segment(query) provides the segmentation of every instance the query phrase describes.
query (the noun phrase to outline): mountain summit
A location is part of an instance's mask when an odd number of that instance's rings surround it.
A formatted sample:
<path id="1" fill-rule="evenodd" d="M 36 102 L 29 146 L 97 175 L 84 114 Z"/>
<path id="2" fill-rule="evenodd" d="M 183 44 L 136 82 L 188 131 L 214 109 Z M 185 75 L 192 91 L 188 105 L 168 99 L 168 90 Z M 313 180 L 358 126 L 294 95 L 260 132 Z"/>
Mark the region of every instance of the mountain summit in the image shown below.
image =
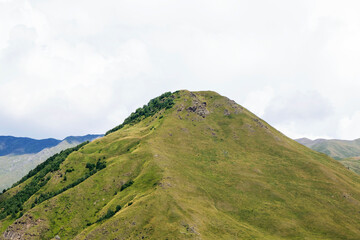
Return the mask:
<path id="1" fill-rule="evenodd" d="M 233 101 L 214 92 L 190 92 L 185 90 L 166 94 L 150 101 L 148 105 L 138 109 L 122 124 L 108 132 L 104 137 L 62 152 L 49 159 L 25 176 L 17 185 L 0 196 L 0 223 L 1 239 L 219 239 L 360 239 L 360 177 L 348 170 L 332 158 L 309 149 L 285 136 Z"/>

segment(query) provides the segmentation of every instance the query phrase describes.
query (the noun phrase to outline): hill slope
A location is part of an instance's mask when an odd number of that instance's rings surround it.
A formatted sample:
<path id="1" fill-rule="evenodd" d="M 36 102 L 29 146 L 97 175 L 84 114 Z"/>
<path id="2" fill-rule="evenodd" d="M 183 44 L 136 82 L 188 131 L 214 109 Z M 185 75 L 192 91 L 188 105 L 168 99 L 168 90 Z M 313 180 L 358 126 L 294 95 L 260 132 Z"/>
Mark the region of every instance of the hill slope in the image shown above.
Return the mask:
<path id="1" fill-rule="evenodd" d="M 343 140 L 331 139 L 333 140 L 321 139 L 311 140 L 306 138 L 302 138 L 300 139 L 296 139 L 296 141 L 316 151 L 324 153 L 338 160 L 340 159 L 360 156 L 360 139 L 352 140 Z"/>
<path id="2" fill-rule="evenodd" d="M 50 159 L 31 173 L 18 185 L 0 196 L 1 239 L 48 239 L 56 237 L 63 239 L 357 239 L 360 234 L 360 177 L 344 168 L 340 163 L 325 155 L 311 150 L 286 137 L 248 111 L 232 101 L 213 92 L 197 92 L 179 91 L 165 99 L 152 101 L 150 110 L 173 96 L 175 106 L 165 108 L 157 107 L 158 111 L 141 118 L 147 111 L 137 110 L 129 124 L 123 125 L 102 138 L 62 153 Z"/>

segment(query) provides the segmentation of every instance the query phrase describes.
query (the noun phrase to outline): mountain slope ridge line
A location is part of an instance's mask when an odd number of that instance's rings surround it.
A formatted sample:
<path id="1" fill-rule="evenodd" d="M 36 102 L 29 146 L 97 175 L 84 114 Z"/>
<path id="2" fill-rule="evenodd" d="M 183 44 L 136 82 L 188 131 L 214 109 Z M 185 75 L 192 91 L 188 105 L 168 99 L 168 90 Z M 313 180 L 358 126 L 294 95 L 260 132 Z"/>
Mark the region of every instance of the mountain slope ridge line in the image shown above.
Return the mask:
<path id="1" fill-rule="evenodd" d="M 349 171 L 334 159 L 310 149 L 288 138 L 246 109 L 225 97 L 211 91 L 193 92 L 182 90 L 167 95 L 171 107 L 157 107 L 147 116 L 143 110 L 137 110 L 129 122 L 115 130 L 72 153 L 63 161 L 58 170 L 49 173 L 44 177 L 50 179 L 24 203 L 21 210 L 10 215 L 0 221 L 0 239 L 51 239 L 58 235 L 62 239 L 167 239 L 299 239 L 357 239 L 360 234 L 360 214 L 358 210 L 360 203 L 360 177 Z M 88 175 L 99 162 L 107 165 L 79 184 L 38 204 L 34 204 L 41 194 L 49 194 L 77 181 L 81 177 Z M 0 196 L 0 204 L 25 187 L 36 175 Z M 131 186 L 123 187 L 132 180 Z"/>

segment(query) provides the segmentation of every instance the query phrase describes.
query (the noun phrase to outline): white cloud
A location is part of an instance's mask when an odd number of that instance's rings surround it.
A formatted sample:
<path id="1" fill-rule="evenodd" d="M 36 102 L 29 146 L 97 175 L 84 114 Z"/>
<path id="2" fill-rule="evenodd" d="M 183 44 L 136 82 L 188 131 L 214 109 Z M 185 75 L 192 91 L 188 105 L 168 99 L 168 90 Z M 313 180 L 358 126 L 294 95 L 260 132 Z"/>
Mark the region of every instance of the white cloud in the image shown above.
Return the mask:
<path id="1" fill-rule="evenodd" d="M 247 96 L 245 102 L 242 104 L 252 112 L 257 115 L 261 117 L 263 117 L 266 109 L 268 108 L 270 103 L 274 96 L 274 90 L 270 87 L 266 87 L 266 88 L 252 92 L 250 92 Z"/>
<path id="2" fill-rule="evenodd" d="M 265 111 L 263 117 L 272 125 L 289 136 L 295 138 L 299 138 L 305 136 L 309 138 L 325 138 L 336 135 L 336 130 L 333 126 L 337 123 L 333 116 L 333 106 L 329 100 L 316 91 L 295 91 L 293 92 L 289 92 L 283 93 L 272 99 Z"/>
<path id="3" fill-rule="evenodd" d="M 360 138 L 359 136 L 360 128 L 360 111 L 358 111 L 356 112 L 350 116 L 346 116 L 342 118 L 341 119 L 339 123 L 339 129 L 338 127 L 339 134 L 340 136 L 344 136 L 345 139 L 350 139 L 348 140 L 356 139 Z"/>
<path id="4" fill-rule="evenodd" d="M 321 121 L 325 119 L 332 114 L 332 107 L 328 101 L 316 91 L 312 91 L 308 92 L 295 92 L 287 93 L 287 95 L 278 96 L 272 101 L 266 109 L 264 116 L 265 118 L 278 123 L 290 121 L 306 122 L 310 123 L 316 121 Z"/>

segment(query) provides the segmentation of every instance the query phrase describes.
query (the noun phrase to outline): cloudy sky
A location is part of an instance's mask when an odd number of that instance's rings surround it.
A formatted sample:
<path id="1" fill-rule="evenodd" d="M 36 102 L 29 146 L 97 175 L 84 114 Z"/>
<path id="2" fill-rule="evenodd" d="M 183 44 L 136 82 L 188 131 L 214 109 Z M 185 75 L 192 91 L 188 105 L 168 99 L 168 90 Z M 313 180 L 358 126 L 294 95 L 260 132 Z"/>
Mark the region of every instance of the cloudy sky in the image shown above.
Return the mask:
<path id="1" fill-rule="evenodd" d="M 356 0 L 291 0 L 190 0 L 100 0 L 0 0 L 0 135 L 27 136 L 37 138 L 55 137 L 60 138 L 70 135 L 80 135 L 90 133 L 102 133 L 118 124 L 135 109 L 161 93 L 180 89 L 199 90 L 213 90 L 227 96 L 255 113 L 290 137 L 329 138 L 353 139 L 360 137 L 360 2 Z"/>

